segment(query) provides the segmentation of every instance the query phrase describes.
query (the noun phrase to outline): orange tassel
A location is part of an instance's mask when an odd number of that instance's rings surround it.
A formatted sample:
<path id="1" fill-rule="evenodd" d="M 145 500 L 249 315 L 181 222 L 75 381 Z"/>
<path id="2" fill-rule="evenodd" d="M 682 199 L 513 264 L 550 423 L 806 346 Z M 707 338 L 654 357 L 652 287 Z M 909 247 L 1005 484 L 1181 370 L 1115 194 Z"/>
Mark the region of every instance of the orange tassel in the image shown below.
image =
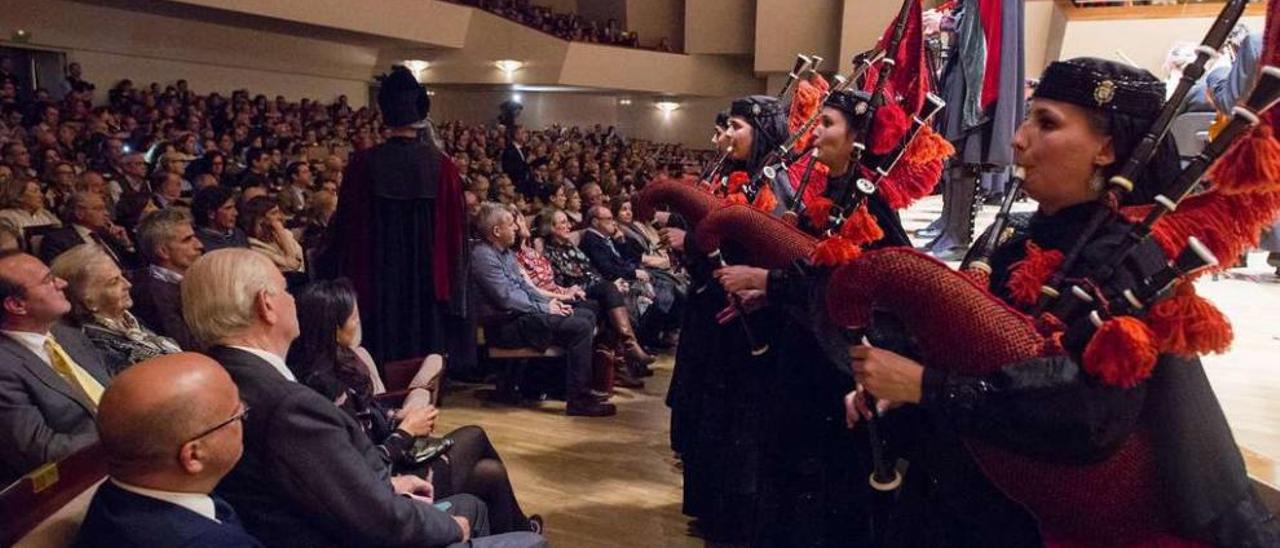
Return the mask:
<path id="1" fill-rule="evenodd" d="M 909 120 L 903 109 L 895 103 L 890 103 L 876 109 L 874 116 L 873 131 L 870 148 L 871 153 L 878 155 L 885 155 L 896 149 L 901 142 L 909 126 Z"/>
<path id="2" fill-rule="evenodd" d="M 766 183 L 761 188 L 757 195 L 756 199 L 753 206 L 766 213 L 772 214 L 778 203 L 777 199 L 772 190 Z"/>
<path id="3" fill-rule="evenodd" d="M 825 230 L 829 223 L 830 210 L 834 206 L 834 202 L 828 198 L 821 196 L 817 196 L 808 203 L 804 213 L 808 220 L 811 227 L 820 230 Z"/>
<path id="4" fill-rule="evenodd" d="M 1160 351 L 1184 355 L 1196 355 L 1208 353 L 1223 353 L 1230 347 L 1233 337 L 1232 327 L 1228 319 L 1210 302 L 1196 294 L 1193 284 L 1183 282 L 1179 287 L 1176 294 L 1172 297 L 1161 301 L 1152 307 L 1146 319 L 1159 343 Z"/>
<path id="5" fill-rule="evenodd" d="M 840 235 L 855 245 L 862 246 L 879 240 L 884 237 L 884 232 L 878 225 L 874 217 L 869 212 L 864 202 L 852 215 L 847 218 L 840 231 Z"/>
<path id="6" fill-rule="evenodd" d="M 1237 141 L 1228 152 L 1211 167 L 1208 177 L 1216 187 L 1228 194 L 1262 192 L 1273 192 L 1280 189 L 1280 143 L 1276 140 L 1271 126 L 1261 125 L 1248 136 Z"/>
<path id="7" fill-rule="evenodd" d="M 1106 384 L 1123 388 L 1131 388 L 1149 377 L 1157 361 L 1158 352 L 1154 334 L 1150 328 L 1139 319 L 1128 316 L 1120 316 L 1104 322 L 1086 346 L 1083 356 L 1083 368 Z"/>
<path id="8" fill-rule="evenodd" d="M 944 160 L 955 154 L 954 146 L 939 134 L 928 127 L 924 127 L 918 137 L 912 141 L 903 157 L 902 161 L 913 164 L 922 164 L 930 162 Z"/>
<path id="9" fill-rule="evenodd" d="M 1222 262 L 1217 269 L 1228 268 L 1232 263 L 1231 258 L 1236 257 L 1257 243 L 1262 230 L 1273 223 L 1280 208 L 1280 192 L 1266 192 L 1229 194 L 1213 189 L 1183 200 L 1174 212 L 1166 215 L 1155 225 L 1152 236 L 1168 257 L 1173 258 L 1184 249 L 1190 236 L 1196 236 Z M 1124 207 L 1122 211 L 1128 219 L 1136 222 L 1146 215 L 1152 206 Z"/>
<path id="10" fill-rule="evenodd" d="M 742 192 L 729 194 L 726 198 L 726 201 L 730 204 L 748 205 L 746 196 Z"/>
<path id="11" fill-rule="evenodd" d="M 1064 259 L 1064 254 L 1058 250 L 1044 250 L 1030 240 L 1026 242 L 1026 253 L 1024 259 L 1013 264 L 1007 286 L 1010 292 L 1011 299 L 1017 304 L 1024 307 L 1033 306 L 1039 299 L 1041 288 L 1059 267 Z"/>
<path id="12" fill-rule="evenodd" d="M 916 164 L 901 162 L 895 166 L 891 173 L 881 181 L 879 190 L 890 207 L 894 209 L 904 209 L 916 201 L 931 194 L 941 179 L 943 163 L 940 159 L 926 163 Z"/>
<path id="13" fill-rule="evenodd" d="M 814 265 L 828 267 L 834 267 L 856 259 L 861 253 L 861 248 L 841 236 L 837 235 L 825 239 L 816 245 L 811 260 Z"/>
<path id="14" fill-rule="evenodd" d="M 793 134 L 810 118 L 821 108 L 821 100 L 829 85 L 819 74 L 815 81 L 801 80 L 795 88 L 788 119 L 788 131 Z M 798 139 L 794 149 L 798 151 L 807 148 L 813 137 L 813 129 L 811 129 Z"/>

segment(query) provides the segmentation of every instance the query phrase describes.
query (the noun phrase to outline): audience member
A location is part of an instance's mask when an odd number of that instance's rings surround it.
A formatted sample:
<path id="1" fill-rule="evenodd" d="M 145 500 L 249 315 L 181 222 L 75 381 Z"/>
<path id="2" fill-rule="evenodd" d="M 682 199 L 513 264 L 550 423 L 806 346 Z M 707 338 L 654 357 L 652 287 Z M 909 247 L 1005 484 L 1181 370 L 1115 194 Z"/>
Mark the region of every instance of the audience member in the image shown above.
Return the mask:
<path id="1" fill-rule="evenodd" d="M 595 416 L 611 416 L 617 412 L 612 404 L 599 402 L 590 392 L 592 364 L 592 337 L 595 324 L 594 314 L 583 308 L 575 308 L 556 299 L 547 298 L 523 276 L 512 249 L 516 241 L 516 226 L 512 214 L 502 205 L 490 202 L 482 205 L 477 216 L 477 231 L 485 241 L 472 249 L 471 280 L 476 284 L 480 302 L 479 321 L 484 325 L 488 343 L 500 346 L 531 347 L 544 348 L 557 343 L 568 354 L 565 375 L 567 410 L 568 415 Z"/>
<path id="2" fill-rule="evenodd" d="M 5 182 L 3 188 L 0 188 L 0 220 L 6 220 L 21 231 L 31 227 L 46 226 L 59 227 L 63 224 L 56 215 L 45 207 L 44 195 L 40 188 L 39 182 L 33 179 L 20 179 L 15 177 Z"/>
<path id="3" fill-rule="evenodd" d="M 224 248 L 249 248 L 248 236 L 236 225 L 238 214 L 234 190 L 221 186 L 205 188 L 195 194 L 192 206 L 193 221 L 196 227 L 196 233 L 206 252 Z"/>
<path id="4" fill-rule="evenodd" d="M 372 440 L 383 449 L 395 469 L 412 473 L 424 465 L 415 456 L 415 446 L 432 433 L 438 412 L 432 404 L 428 387 L 443 370 L 440 356 L 426 360 L 409 385 L 409 392 L 399 410 L 387 408 L 374 396 L 386 391 L 372 359 L 359 347 L 360 327 L 356 294 L 347 280 L 313 282 L 302 290 L 296 300 L 300 322 L 300 336 L 289 349 L 288 364 L 299 380 L 329 398 L 360 423 Z M 434 498 L 460 493 L 476 495 L 486 503 L 493 533 L 533 530 L 530 520 L 521 512 L 503 465 L 483 430 L 478 427 L 465 427 L 443 436 L 454 441 L 447 458 L 429 461 Z"/>
<path id="5" fill-rule="evenodd" d="M 87 243 L 72 248 L 53 261 L 51 268 L 55 276 L 67 281 L 65 292 L 73 307 L 67 319 L 82 330 L 97 350 L 110 374 L 115 375 L 131 365 L 159 355 L 176 353 L 182 350 L 173 340 L 158 335 L 139 322 L 129 311 L 133 304 L 130 292 L 131 284 L 115 262 L 99 248 Z"/>
<path id="6" fill-rule="evenodd" d="M 6 485 L 42 464 L 58 460 L 97 441 L 93 420 L 103 389 L 109 383 L 109 375 L 89 340 L 78 330 L 60 323 L 72 308 L 63 291 L 67 285 L 35 257 L 18 251 L 2 251 L 0 255 L 0 420 L 0 484 Z"/>
<path id="7" fill-rule="evenodd" d="M 297 382 L 284 359 L 299 330 L 294 300 L 286 290 L 283 276 L 266 257 L 248 250 L 224 249 L 205 254 L 191 266 L 182 284 L 184 316 L 196 339 L 209 346 L 208 354 L 228 370 L 244 402 L 255 410 L 245 420 L 244 456 L 216 489 L 240 511 L 248 531 L 268 545 L 321 546 L 375 545 L 382 546 L 443 546 L 470 540 L 473 546 L 545 546 L 540 536 L 523 533 L 508 533 L 514 537 L 477 538 L 487 533 L 487 516 L 482 502 L 466 495 L 449 496 L 450 510 L 442 511 L 414 496 L 430 495 L 430 484 L 415 476 L 391 476 L 389 468 L 359 424 L 323 396 Z"/>
<path id="8" fill-rule="evenodd" d="M 203 244 L 195 235 L 190 216 L 186 211 L 178 208 L 167 208 L 147 216 L 138 229 L 139 250 L 149 266 L 135 274 L 131 293 L 134 303 L 133 311 L 140 320 L 160 335 L 174 339 L 183 349 L 195 351 L 198 347 L 182 316 L 182 305 L 179 285 L 186 271 L 203 252 Z"/>
<path id="9" fill-rule="evenodd" d="M 199 354 L 184 353 L 150 359 L 119 375 L 103 396 L 97 419 L 97 428 L 107 460 L 109 479 L 97 489 L 74 543 L 75 548 L 113 548 L 121 546 L 178 547 L 261 547 L 260 543 L 245 531 L 230 504 L 211 493 L 223 476 L 233 468 L 242 455 L 243 422 L 249 411 L 228 374 L 215 362 Z"/>
<path id="10" fill-rule="evenodd" d="M 245 203 L 239 219 L 241 228 L 248 237 L 249 247 L 266 256 L 283 272 L 305 272 L 305 264 L 302 247 L 284 225 L 284 216 L 277 201 L 267 196 L 258 196 Z"/>
<path id="11" fill-rule="evenodd" d="M 314 181 L 311 170 L 307 163 L 302 161 L 296 161 L 289 164 L 286 170 L 287 186 L 279 193 L 279 203 L 282 210 L 288 217 L 295 217 L 301 215 L 307 207 Z"/>
<path id="12" fill-rule="evenodd" d="M 77 192 L 71 196 L 66 205 L 66 217 L 68 225 L 50 232 L 44 236 L 39 247 L 41 259 L 50 264 L 57 256 L 73 247 L 83 244 L 92 244 L 106 254 L 121 268 L 130 269 L 136 266 L 137 262 L 135 247 L 125 229 L 112 223 L 103 197 L 97 194 L 88 192 Z"/>

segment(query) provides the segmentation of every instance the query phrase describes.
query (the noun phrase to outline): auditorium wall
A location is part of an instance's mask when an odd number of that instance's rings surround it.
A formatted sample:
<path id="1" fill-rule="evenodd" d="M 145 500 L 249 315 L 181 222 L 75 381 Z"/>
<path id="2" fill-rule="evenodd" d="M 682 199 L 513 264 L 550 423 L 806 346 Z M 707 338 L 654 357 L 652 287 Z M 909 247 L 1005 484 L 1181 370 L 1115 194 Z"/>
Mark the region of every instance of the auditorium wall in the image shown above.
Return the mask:
<path id="1" fill-rule="evenodd" d="M 1061 36 L 1060 42 L 1051 42 L 1045 60 L 1066 59 L 1081 56 L 1091 56 L 1120 61 L 1126 57 L 1140 67 L 1148 70 L 1162 78 L 1167 76 L 1162 66 L 1168 52 L 1175 42 L 1182 41 L 1199 44 L 1214 20 L 1213 16 L 1151 19 L 1068 20 L 1059 13 L 1054 16 L 1052 33 Z M 1264 29 L 1264 16 L 1246 16 L 1240 22 L 1259 32 Z"/>
<path id="2" fill-rule="evenodd" d="M 9 35 L 15 28 L 29 30 L 32 39 L 25 46 L 65 51 L 69 61 L 82 63 L 85 78 L 98 84 L 98 100 L 105 100 L 107 89 L 122 77 L 143 84 L 155 82 L 169 83 L 184 77 L 197 92 L 226 91 L 243 88 L 270 96 L 280 94 L 294 100 L 308 97 L 327 101 L 346 93 L 354 106 L 367 104 L 368 84 L 378 57 L 375 48 L 169 17 L 62 0 L 41 0 L 37 2 L 11 2 L 0 14 L 0 35 Z"/>
<path id="3" fill-rule="evenodd" d="M 688 53 L 698 53 L 740 55 L 750 55 L 755 48 L 756 4 L 754 0 L 684 0 L 684 50 Z"/>
<path id="4" fill-rule="evenodd" d="M 520 92 L 520 100 L 525 107 L 519 120 L 522 125 L 540 129 L 555 124 L 570 126 L 614 125 L 623 136 L 657 141 L 680 143 L 692 148 L 709 149 L 710 128 L 718 111 L 725 109 L 733 98 L 728 97 L 680 99 L 680 109 L 667 113 L 654 108 L 654 98 L 582 93 Z M 512 92 L 496 90 L 454 89 L 455 88 L 434 88 L 432 98 L 432 119 L 441 121 L 456 120 L 471 124 L 492 124 L 496 122 L 499 104 L 512 98 Z M 621 99 L 628 99 L 631 104 L 622 104 Z"/>
<path id="5" fill-rule="evenodd" d="M 644 47 L 656 47 L 662 38 L 666 38 L 672 51 L 683 51 L 685 44 L 684 28 L 685 22 L 685 0 L 626 0 L 626 18 L 623 23 L 625 29 L 637 32 L 640 45 Z"/>

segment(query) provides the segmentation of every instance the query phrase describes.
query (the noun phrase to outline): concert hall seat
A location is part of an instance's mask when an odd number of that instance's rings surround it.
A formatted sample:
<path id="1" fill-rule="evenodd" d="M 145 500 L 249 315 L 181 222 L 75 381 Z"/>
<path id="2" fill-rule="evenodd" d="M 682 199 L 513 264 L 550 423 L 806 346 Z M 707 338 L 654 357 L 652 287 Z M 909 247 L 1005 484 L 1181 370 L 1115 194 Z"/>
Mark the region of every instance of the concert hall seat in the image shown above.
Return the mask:
<path id="1" fill-rule="evenodd" d="M 61 547 L 71 544 L 98 484 L 106 478 L 105 458 L 100 445 L 95 444 L 54 463 L 48 464 L 30 473 L 0 492 L 0 546 L 43 547 Z"/>

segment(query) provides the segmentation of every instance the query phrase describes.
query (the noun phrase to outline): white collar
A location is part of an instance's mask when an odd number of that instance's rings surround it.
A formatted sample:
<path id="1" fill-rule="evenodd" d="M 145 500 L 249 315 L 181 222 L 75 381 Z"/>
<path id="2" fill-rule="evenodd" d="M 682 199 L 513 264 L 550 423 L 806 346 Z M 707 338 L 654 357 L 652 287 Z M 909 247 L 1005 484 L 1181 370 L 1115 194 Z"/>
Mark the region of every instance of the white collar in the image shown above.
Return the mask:
<path id="1" fill-rule="evenodd" d="M 49 333 L 39 333 L 23 331 L 0 330 L 0 332 L 9 337 L 41 359 L 47 364 L 51 363 L 47 352 L 44 347 L 45 341 L 49 338 Z"/>
<path id="2" fill-rule="evenodd" d="M 186 509 L 216 522 L 222 523 L 216 518 L 216 508 L 213 499 L 206 494 L 163 491 L 145 488 L 131 485 L 114 478 L 110 478 L 111 482 L 121 489 L 135 494 L 169 503 Z"/>
<path id="3" fill-rule="evenodd" d="M 149 266 L 149 271 L 154 278 L 164 281 L 177 284 L 181 282 L 184 278 L 183 274 L 167 268 L 153 264 Z"/>
<path id="4" fill-rule="evenodd" d="M 77 223 L 71 223 L 73 228 L 81 237 L 85 242 L 92 242 L 91 236 L 92 232 L 91 230 Z"/>
<path id="5" fill-rule="evenodd" d="M 276 354 L 257 348 L 229 345 L 229 347 L 250 353 L 266 361 L 283 376 L 288 380 L 294 382 L 298 381 L 286 365 L 285 360 Z"/>

